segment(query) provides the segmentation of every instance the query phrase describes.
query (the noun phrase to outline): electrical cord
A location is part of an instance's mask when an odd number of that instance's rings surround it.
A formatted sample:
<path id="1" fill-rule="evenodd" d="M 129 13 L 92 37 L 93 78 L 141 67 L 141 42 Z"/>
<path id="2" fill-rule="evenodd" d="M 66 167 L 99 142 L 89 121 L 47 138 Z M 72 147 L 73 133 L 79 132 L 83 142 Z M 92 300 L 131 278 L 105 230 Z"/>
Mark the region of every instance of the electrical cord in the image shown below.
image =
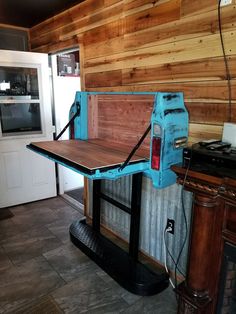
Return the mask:
<path id="1" fill-rule="evenodd" d="M 185 234 L 183 242 L 177 258 L 175 268 L 174 274 L 175 278 L 175 286 L 177 286 L 177 271 L 179 262 L 184 248 L 187 240 L 188 230 L 188 226 L 186 212 L 184 202 L 184 189 L 186 181 L 190 167 L 192 155 L 192 146 L 191 149 L 190 156 L 187 168 L 185 173 L 183 182 L 181 192 L 181 202 L 184 219 L 185 230 Z"/>
<path id="2" fill-rule="evenodd" d="M 169 278 L 169 280 L 173 288 L 177 287 L 177 269 L 181 275 L 184 277 L 186 276 L 180 269 L 178 265 L 184 248 L 187 240 L 188 230 L 188 226 L 186 212 L 184 202 L 184 189 L 189 170 L 190 168 L 192 156 L 192 146 L 191 146 L 189 162 L 185 173 L 181 191 L 181 201 L 183 214 L 184 218 L 185 232 L 184 240 L 183 242 L 176 261 L 175 260 L 173 256 L 170 252 L 167 245 L 166 240 L 166 236 L 167 232 L 171 230 L 167 226 L 164 230 L 163 235 L 164 248 L 165 266 L 166 273 L 169 274 L 169 271 L 167 265 L 167 252 L 175 266 L 174 271 L 174 275 L 175 283 L 172 282 L 171 278 Z"/>
<path id="3" fill-rule="evenodd" d="M 168 231 L 168 228 L 165 228 L 163 234 L 164 250 L 164 264 L 166 272 L 169 276 L 169 281 L 171 285 L 173 288 L 174 290 L 176 286 L 173 282 L 170 276 L 170 275 L 167 265 L 167 257 L 166 250 L 167 252 L 167 247 L 165 239 L 165 236 Z"/>
<path id="4" fill-rule="evenodd" d="M 229 103 L 228 122 L 231 122 L 232 118 L 232 94 L 231 77 L 228 62 L 225 50 L 224 42 L 222 32 L 221 13 L 221 0 L 219 0 L 218 5 L 218 21 L 220 36 L 221 43 L 223 54 L 225 66 L 226 74 L 228 89 L 228 99 Z"/>
<path id="5" fill-rule="evenodd" d="M 175 266 L 176 266 L 176 262 L 173 256 L 168 248 L 168 246 L 166 240 L 166 236 L 169 230 L 167 227 L 164 231 L 164 237 L 163 242 L 164 240 L 165 249 L 167 253 L 170 257 Z M 184 277 L 185 277 L 185 275 L 177 265 L 177 268 L 180 274 Z"/>

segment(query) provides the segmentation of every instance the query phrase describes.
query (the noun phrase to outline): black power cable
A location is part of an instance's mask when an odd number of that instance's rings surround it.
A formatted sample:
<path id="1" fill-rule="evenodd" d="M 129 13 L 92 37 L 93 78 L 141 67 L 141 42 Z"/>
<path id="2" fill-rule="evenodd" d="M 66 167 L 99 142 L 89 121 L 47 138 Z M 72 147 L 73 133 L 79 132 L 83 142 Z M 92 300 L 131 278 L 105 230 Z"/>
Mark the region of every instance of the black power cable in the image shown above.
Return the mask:
<path id="1" fill-rule="evenodd" d="M 164 243 L 167 253 L 170 257 L 173 263 L 179 272 L 184 278 L 185 276 L 185 275 L 180 269 L 176 263 L 176 262 L 168 247 L 166 240 L 166 231 L 167 227 L 164 232 Z"/>
<path id="2" fill-rule="evenodd" d="M 185 276 L 185 274 L 180 270 L 179 266 L 179 262 L 185 246 L 187 241 L 188 233 L 188 224 L 187 219 L 185 206 L 184 201 L 184 189 L 186 181 L 188 174 L 188 172 L 190 168 L 192 156 L 192 145 L 191 147 L 191 151 L 189 160 L 187 168 L 185 173 L 181 190 L 181 202 L 184 219 L 185 232 L 184 239 L 182 244 L 178 255 L 176 261 L 175 260 L 173 256 L 170 252 L 167 245 L 165 237 L 166 235 L 166 229 L 168 228 L 165 228 L 164 235 L 164 244 L 167 252 L 173 262 L 175 266 L 174 271 L 174 278 L 175 282 L 174 285 L 176 289 L 177 287 L 177 269 L 184 278 Z"/>
<path id="3" fill-rule="evenodd" d="M 175 268 L 175 285 L 177 288 L 177 271 L 179 262 L 184 248 L 187 240 L 188 231 L 188 227 L 186 213 L 184 202 L 184 186 L 186 179 L 188 171 L 188 168 L 185 175 L 185 176 L 183 185 L 181 191 L 181 200 L 183 212 L 185 228 L 185 234 L 183 242 L 177 258 Z"/>
<path id="4" fill-rule="evenodd" d="M 187 219 L 185 206 L 184 201 L 184 189 L 186 181 L 188 174 L 189 169 L 190 169 L 192 154 L 192 146 L 191 149 L 190 157 L 187 168 L 185 173 L 181 190 L 181 202 L 184 219 L 185 231 L 184 239 L 178 255 L 175 266 L 175 273 L 174 271 L 175 277 L 175 287 L 177 287 L 177 269 L 179 269 L 178 265 L 187 240 L 188 232 L 188 224 Z"/>
<path id="5" fill-rule="evenodd" d="M 228 113 L 228 122 L 231 122 L 232 118 L 232 94 L 231 77 L 228 62 L 228 61 L 225 50 L 223 37 L 222 32 L 221 13 L 221 0 L 219 0 L 218 5 L 218 21 L 220 36 L 221 43 L 223 54 L 225 66 L 227 83 L 228 87 L 228 102 L 229 100 L 228 106 L 229 104 Z"/>

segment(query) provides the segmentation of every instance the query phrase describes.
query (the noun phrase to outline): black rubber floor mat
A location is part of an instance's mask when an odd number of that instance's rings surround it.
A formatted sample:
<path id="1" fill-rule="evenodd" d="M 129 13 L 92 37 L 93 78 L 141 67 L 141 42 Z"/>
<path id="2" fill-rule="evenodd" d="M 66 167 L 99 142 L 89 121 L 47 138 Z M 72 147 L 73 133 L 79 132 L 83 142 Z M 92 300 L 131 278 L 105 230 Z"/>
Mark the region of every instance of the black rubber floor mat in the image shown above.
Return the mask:
<path id="1" fill-rule="evenodd" d="M 83 194 L 84 188 L 80 188 L 78 189 L 77 189 L 65 192 L 65 194 L 69 195 L 71 197 L 82 204 L 84 203 L 84 199 Z"/>
<path id="2" fill-rule="evenodd" d="M 145 296 L 146 295 L 153 295 L 159 293 L 168 287 L 168 276 L 164 271 L 160 269 L 159 273 L 155 273 L 139 262 L 132 259 L 127 252 L 126 252 L 102 235 L 94 231 L 90 226 L 86 224 L 85 220 L 81 220 L 73 223 L 70 227 L 70 235 L 72 242 L 101 267 L 106 272 L 123 287 L 132 293 Z"/>

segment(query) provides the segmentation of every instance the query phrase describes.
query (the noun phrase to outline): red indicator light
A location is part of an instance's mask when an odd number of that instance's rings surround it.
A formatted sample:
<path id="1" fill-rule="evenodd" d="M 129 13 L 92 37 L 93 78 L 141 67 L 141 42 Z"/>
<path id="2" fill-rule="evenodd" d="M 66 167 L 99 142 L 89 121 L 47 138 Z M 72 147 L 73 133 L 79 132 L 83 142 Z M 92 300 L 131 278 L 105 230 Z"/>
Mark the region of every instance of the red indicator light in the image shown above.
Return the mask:
<path id="1" fill-rule="evenodd" d="M 160 160 L 161 144 L 161 138 L 159 137 L 153 137 L 152 142 L 152 152 L 151 167 L 152 169 L 159 170 L 160 168 Z"/>

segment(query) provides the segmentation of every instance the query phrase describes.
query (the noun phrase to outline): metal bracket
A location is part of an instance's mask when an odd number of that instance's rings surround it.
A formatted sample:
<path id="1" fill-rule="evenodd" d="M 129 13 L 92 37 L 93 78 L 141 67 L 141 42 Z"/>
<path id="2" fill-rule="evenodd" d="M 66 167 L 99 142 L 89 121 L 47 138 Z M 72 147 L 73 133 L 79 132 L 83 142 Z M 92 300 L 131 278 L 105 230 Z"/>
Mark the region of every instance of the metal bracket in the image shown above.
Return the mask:
<path id="1" fill-rule="evenodd" d="M 63 129 L 55 138 L 56 141 L 62 136 L 67 129 L 74 121 L 76 117 L 80 115 L 80 103 L 76 103 L 77 107 L 77 110 L 73 117 L 72 117 Z"/>

